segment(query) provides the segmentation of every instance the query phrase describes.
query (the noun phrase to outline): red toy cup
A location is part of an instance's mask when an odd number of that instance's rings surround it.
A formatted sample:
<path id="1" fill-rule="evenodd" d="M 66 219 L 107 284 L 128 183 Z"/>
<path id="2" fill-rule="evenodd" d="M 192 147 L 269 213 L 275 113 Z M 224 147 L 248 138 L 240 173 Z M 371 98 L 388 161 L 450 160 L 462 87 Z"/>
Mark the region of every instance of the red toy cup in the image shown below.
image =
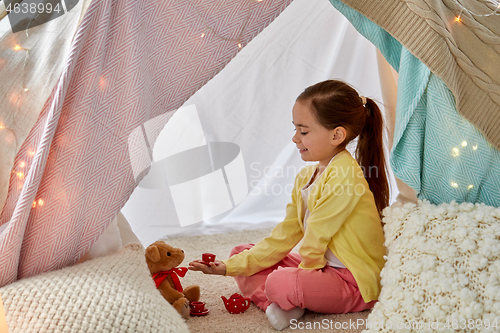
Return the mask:
<path id="1" fill-rule="evenodd" d="M 202 261 L 205 262 L 214 262 L 215 258 L 215 255 L 210 253 L 203 253 L 202 256 Z"/>
<path id="2" fill-rule="evenodd" d="M 205 308 L 205 303 L 201 301 L 196 301 L 190 303 L 191 312 L 196 313 L 202 313 L 207 310 Z"/>

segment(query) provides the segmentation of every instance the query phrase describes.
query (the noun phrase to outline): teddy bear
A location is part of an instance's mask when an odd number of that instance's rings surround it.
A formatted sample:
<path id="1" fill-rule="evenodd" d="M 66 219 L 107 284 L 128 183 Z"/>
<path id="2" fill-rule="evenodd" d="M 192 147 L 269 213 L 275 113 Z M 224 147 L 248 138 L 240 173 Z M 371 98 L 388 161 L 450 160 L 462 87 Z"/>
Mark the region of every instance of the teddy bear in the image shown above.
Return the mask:
<path id="1" fill-rule="evenodd" d="M 162 241 L 158 241 L 148 246 L 145 253 L 147 264 L 157 287 L 163 296 L 179 313 L 183 318 L 187 318 L 190 312 L 189 305 L 190 302 L 198 301 L 200 297 L 200 290 L 199 286 L 195 285 L 183 288 L 179 280 L 179 276 L 184 277 L 187 271 L 186 267 L 176 268 L 181 264 L 185 257 L 183 250 L 169 245 Z"/>

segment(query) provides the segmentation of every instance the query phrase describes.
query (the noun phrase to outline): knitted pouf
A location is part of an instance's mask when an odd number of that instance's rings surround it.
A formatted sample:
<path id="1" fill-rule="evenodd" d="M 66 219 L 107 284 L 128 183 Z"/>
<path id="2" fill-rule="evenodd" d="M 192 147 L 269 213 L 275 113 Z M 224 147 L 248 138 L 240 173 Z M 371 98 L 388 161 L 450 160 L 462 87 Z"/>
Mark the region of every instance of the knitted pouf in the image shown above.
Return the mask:
<path id="1" fill-rule="evenodd" d="M 500 209 L 482 204 L 456 203 L 433 205 L 426 201 L 419 201 L 417 205 L 409 203 L 403 206 L 384 209 L 384 230 L 388 252 L 387 261 L 381 273 L 382 290 L 379 299 L 367 320 L 365 332 L 491 332 L 500 330 Z"/>
<path id="2" fill-rule="evenodd" d="M 78 265 L 20 280 L 0 288 L 0 294 L 4 305 L 10 333 L 20 332 L 24 333 L 55 332 L 162 332 L 189 332 L 186 324 L 174 308 L 161 296 L 152 279 L 145 261 L 144 249 L 141 245 L 131 244 L 112 255 L 91 260 Z"/>

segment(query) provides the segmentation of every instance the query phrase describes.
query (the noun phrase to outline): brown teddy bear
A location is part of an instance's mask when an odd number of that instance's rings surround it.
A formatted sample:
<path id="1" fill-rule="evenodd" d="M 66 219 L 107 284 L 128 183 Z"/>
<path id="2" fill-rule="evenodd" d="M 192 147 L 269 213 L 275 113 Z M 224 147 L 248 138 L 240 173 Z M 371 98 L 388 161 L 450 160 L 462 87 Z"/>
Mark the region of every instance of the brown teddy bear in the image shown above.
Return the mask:
<path id="1" fill-rule="evenodd" d="M 185 257 L 183 250 L 171 246 L 162 241 L 157 241 L 146 248 L 146 261 L 157 287 L 161 292 L 163 296 L 179 313 L 183 318 L 187 318 L 190 312 L 189 305 L 190 302 L 198 301 L 200 297 L 200 288 L 196 284 L 183 289 L 178 276 L 184 277 L 187 271 L 186 267 L 176 268 L 181 264 Z"/>

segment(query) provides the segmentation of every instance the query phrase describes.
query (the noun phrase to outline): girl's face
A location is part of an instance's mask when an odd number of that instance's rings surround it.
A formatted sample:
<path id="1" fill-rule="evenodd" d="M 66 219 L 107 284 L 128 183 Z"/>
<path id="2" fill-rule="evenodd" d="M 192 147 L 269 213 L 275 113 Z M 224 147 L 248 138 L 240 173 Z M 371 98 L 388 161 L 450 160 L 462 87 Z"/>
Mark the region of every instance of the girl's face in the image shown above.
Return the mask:
<path id="1" fill-rule="evenodd" d="M 339 129 L 344 129 L 340 126 L 333 130 L 329 130 L 321 125 L 314 117 L 308 104 L 303 101 L 297 101 L 294 106 L 292 111 L 293 123 L 295 127 L 295 135 L 291 138 L 299 150 L 301 157 L 304 161 L 318 161 L 320 167 L 326 167 L 333 157 L 339 151 L 338 146 L 343 140 L 339 142 Z"/>

